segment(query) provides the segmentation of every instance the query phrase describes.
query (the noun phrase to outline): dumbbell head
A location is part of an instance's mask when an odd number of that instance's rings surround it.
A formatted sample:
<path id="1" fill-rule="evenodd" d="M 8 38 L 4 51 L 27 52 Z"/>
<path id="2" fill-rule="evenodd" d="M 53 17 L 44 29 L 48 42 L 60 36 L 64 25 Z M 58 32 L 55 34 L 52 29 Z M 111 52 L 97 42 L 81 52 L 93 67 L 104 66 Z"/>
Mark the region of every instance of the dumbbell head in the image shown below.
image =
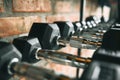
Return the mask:
<path id="1" fill-rule="evenodd" d="M 81 23 L 77 21 L 78 22 L 73 22 L 75 33 L 78 32 L 82 31 L 83 29 Z"/>
<path id="2" fill-rule="evenodd" d="M 90 20 L 91 21 L 86 20 L 86 23 L 89 28 L 92 28 L 97 26 L 98 25 L 94 22 L 96 21 Z"/>
<path id="3" fill-rule="evenodd" d="M 15 38 L 13 41 L 13 43 L 18 50 L 22 53 L 22 61 L 27 61 L 25 62 L 33 63 L 38 61 L 40 60 L 36 59 L 36 57 L 35 56 L 39 48 L 40 50 L 41 46 L 39 43 L 38 39 L 36 38 L 32 38 L 31 36 L 31 38 L 26 36 L 22 36 L 22 37 Z"/>
<path id="4" fill-rule="evenodd" d="M 87 24 L 88 28 L 92 28 L 93 26 L 90 21 L 86 21 L 86 26 Z"/>
<path id="5" fill-rule="evenodd" d="M 99 18 L 95 16 L 90 16 L 88 17 L 87 17 L 85 21 L 94 21 L 95 24 L 97 24 L 101 22 Z"/>
<path id="6" fill-rule="evenodd" d="M 10 66 L 9 68 L 10 64 L 10 63 L 18 61 L 20 61 L 22 56 L 21 57 L 21 53 L 11 44 L 6 42 L 0 42 L 0 79 L 3 80 L 8 80 L 11 76 L 12 75 L 10 71 L 9 70 Z"/>
<path id="7" fill-rule="evenodd" d="M 60 30 L 61 38 L 62 39 L 66 40 L 70 40 L 70 39 L 72 35 L 75 31 L 74 32 L 74 27 L 72 23 L 73 22 L 67 21 L 55 21 L 57 22 L 53 22 L 57 24 Z"/>
<path id="8" fill-rule="evenodd" d="M 42 49 L 53 49 L 58 47 L 57 43 L 58 39 L 60 36 L 60 34 L 58 26 L 56 24 L 42 23 L 34 23 L 31 28 L 31 29 L 29 33 L 29 37 L 37 37 L 41 45 Z"/>
<path id="9" fill-rule="evenodd" d="M 118 28 L 113 28 L 109 29 L 106 33 L 104 33 L 101 47 L 96 50 L 93 56 L 93 59 L 101 60 L 106 61 L 108 61 L 116 63 L 117 62 L 118 64 L 120 59 L 118 55 L 120 55 L 119 50 L 120 52 L 120 36 L 119 38 L 120 33 L 120 29 Z"/>
<path id="10" fill-rule="evenodd" d="M 92 64 L 91 62 L 87 69 L 84 70 L 86 71 L 84 71 L 80 80 L 120 80 L 119 73 L 120 65 L 118 64 L 113 63 L 109 62 L 101 61 L 92 61 Z"/>
<path id="11" fill-rule="evenodd" d="M 82 26 L 83 29 L 85 30 L 89 27 L 87 26 L 85 21 L 81 21 L 83 22 L 80 22 Z"/>
<path id="12" fill-rule="evenodd" d="M 120 50 L 120 36 L 119 38 L 120 34 L 120 28 L 113 28 L 109 29 L 103 36 L 102 45 L 101 47 L 108 50 L 112 50 L 116 51 Z"/>

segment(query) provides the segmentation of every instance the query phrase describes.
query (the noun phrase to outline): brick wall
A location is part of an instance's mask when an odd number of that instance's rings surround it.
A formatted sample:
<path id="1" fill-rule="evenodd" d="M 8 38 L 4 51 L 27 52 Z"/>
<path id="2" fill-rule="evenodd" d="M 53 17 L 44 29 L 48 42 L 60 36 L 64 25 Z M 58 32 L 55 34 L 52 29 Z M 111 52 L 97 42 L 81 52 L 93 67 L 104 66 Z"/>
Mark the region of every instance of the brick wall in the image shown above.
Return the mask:
<path id="1" fill-rule="evenodd" d="M 55 21 L 79 21 L 80 1 L 81 0 L 0 0 L 0 32 L 0 38 L 3 37 L 18 34 L 29 32 L 29 30 L 33 22 L 51 22 L 51 23 Z M 90 15 L 94 12 L 95 9 L 94 8 L 96 7 L 92 4 L 96 4 L 88 0 L 86 2 L 90 4 L 86 6 L 86 11 L 84 15 L 85 17 Z M 97 0 L 93 0 L 95 1 Z"/>

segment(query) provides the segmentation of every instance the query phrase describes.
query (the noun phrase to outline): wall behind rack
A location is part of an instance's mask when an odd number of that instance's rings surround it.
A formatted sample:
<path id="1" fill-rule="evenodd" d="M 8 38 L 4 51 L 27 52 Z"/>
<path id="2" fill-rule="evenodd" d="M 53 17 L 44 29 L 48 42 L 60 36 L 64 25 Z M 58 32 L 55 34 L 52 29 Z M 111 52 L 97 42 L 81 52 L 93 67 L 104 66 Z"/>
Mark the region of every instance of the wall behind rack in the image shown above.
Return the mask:
<path id="1" fill-rule="evenodd" d="M 79 21 L 80 9 L 80 0 L 0 0 L 0 38 L 7 37 L 5 36 L 10 36 L 18 34 L 25 33 L 29 32 L 29 30 L 33 22 L 46 22 L 63 21 Z M 84 16 L 88 16 L 95 13 L 96 7 L 97 6 L 96 4 L 97 0 L 86 0 L 87 5 L 86 6 L 86 11 L 84 15 Z"/>

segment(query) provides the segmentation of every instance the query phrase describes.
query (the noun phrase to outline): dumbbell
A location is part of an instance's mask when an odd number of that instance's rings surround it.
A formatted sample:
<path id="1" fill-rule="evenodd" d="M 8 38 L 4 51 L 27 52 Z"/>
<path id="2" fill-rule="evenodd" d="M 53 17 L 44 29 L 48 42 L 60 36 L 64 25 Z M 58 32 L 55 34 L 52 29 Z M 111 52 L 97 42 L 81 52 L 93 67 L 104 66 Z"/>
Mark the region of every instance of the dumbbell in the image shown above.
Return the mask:
<path id="1" fill-rule="evenodd" d="M 96 24 L 99 24 L 101 21 L 98 17 L 94 16 L 90 16 L 86 18 L 86 21 L 93 21 L 95 25 Z"/>
<path id="2" fill-rule="evenodd" d="M 81 25 L 81 23 L 77 21 L 78 22 L 73 22 L 73 23 L 69 21 L 55 21 L 57 22 L 53 22 L 57 24 L 60 30 L 61 36 L 62 37 L 58 40 L 64 43 L 70 43 L 74 44 L 71 40 L 72 37 L 73 39 L 76 35 L 78 38 L 81 34 L 82 36 L 82 34 L 84 30 L 87 26 L 85 25 L 84 24 L 85 28 L 84 28 L 82 23 Z M 84 22 L 83 21 L 83 23 L 84 23 Z"/>
<path id="3" fill-rule="evenodd" d="M 100 19 L 96 18 L 98 17 L 92 16 L 90 16 L 85 19 L 85 20 L 88 24 L 86 25 L 91 24 L 92 26 L 90 30 L 89 30 L 88 34 L 95 35 L 98 37 L 98 35 L 102 35 L 101 34 L 104 30 L 101 28 L 106 25 L 102 25 L 102 27 L 100 26 L 101 24 L 100 23 Z M 92 33 L 91 31 L 92 29 Z"/>
<path id="4" fill-rule="evenodd" d="M 62 22 L 54 22 L 57 24 L 42 23 L 34 23 L 31 28 L 28 36 L 31 37 L 36 37 L 38 38 L 40 43 L 42 47 L 42 49 L 59 49 L 60 47 L 58 43 L 60 43 L 64 44 L 64 47 L 67 42 L 66 40 L 70 39 L 72 34 L 73 34 L 74 31 L 72 23 L 68 21 L 64 21 Z M 60 32 L 59 30 L 60 28 Z M 61 38 L 60 36 L 61 34 Z"/>
<path id="5" fill-rule="evenodd" d="M 102 46 L 96 50 L 94 54 L 92 60 L 93 58 L 92 64 L 91 62 L 88 68 L 88 69 L 85 70 L 81 79 L 81 80 L 85 79 L 83 80 L 118 80 L 120 79 L 119 75 L 120 71 L 119 72 L 120 66 L 120 56 L 119 58 L 120 52 L 119 54 L 120 48 L 120 44 L 119 46 L 120 40 L 120 36 L 119 38 L 120 32 L 119 25 L 115 25 L 114 27 L 110 29 L 104 34 L 103 39 Z"/>
<path id="6" fill-rule="evenodd" d="M 89 16 L 91 17 L 87 17 L 85 21 L 86 21 L 86 25 L 91 25 L 87 27 L 89 28 L 85 29 L 87 30 L 83 32 L 85 33 L 81 36 L 83 36 L 83 41 L 82 39 L 83 43 L 86 43 L 87 41 L 87 44 L 92 44 L 96 46 L 96 43 L 99 47 L 101 44 L 102 37 L 104 33 L 104 30 L 99 30 L 99 28 L 97 28 L 99 27 L 93 28 L 99 24 L 100 23 L 94 22 L 98 19 L 94 19 L 94 16 Z M 92 40 L 96 39 L 96 42 Z M 88 37 L 89 39 L 90 40 L 87 39 Z M 77 40 L 80 41 L 82 40 Z M 93 23 L 93 24 L 92 25 L 92 23 Z M 91 27 L 92 27 L 92 28 L 91 29 Z M 86 35 L 87 35 L 87 36 L 86 37 Z M 93 37 L 93 38 L 92 39 L 92 37 Z M 100 45 L 99 46 L 99 44 L 100 44 Z"/>
<path id="7" fill-rule="evenodd" d="M 22 76 L 31 78 L 35 80 L 72 80 L 74 79 L 70 79 L 70 78 L 63 75 L 56 75 L 54 72 L 44 68 L 40 67 L 39 68 L 31 65 L 27 63 L 23 62 L 21 62 L 22 55 L 21 54 L 11 43 L 5 42 L 1 42 L 0 40 L 0 79 L 3 80 L 8 80 L 14 75 Z"/>
<path id="8" fill-rule="evenodd" d="M 80 22 L 84 30 L 88 29 L 88 26 L 87 26 L 85 21 L 82 21 Z"/>
<path id="9" fill-rule="evenodd" d="M 1 42 L 0 40 L 0 79 L 2 80 L 6 80 L 10 78 L 11 77 L 13 73 L 11 68 L 12 68 L 13 63 L 19 62 L 20 61 L 22 56 L 21 55 L 19 51 L 12 45 L 8 43 L 4 42 Z"/>
<path id="10" fill-rule="evenodd" d="M 103 35 L 102 48 L 109 49 L 109 50 L 113 50 L 117 51 L 120 50 L 120 42 L 119 44 L 120 39 L 119 34 L 120 36 L 120 28 L 112 28 L 110 29 Z M 120 25 L 118 26 L 115 27 L 119 27 Z"/>
<path id="11" fill-rule="evenodd" d="M 74 22 L 73 23 L 75 32 L 79 32 L 83 30 L 81 23 L 78 21 Z"/>
<path id="12" fill-rule="evenodd" d="M 77 32 L 77 36 L 80 36 L 81 34 L 83 34 L 84 31 L 86 31 L 88 28 L 87 25 L 85 21 L 82 21 L 82 22 L 74 22 L 73 24 L 70 22 L 69 21 L 57 21 L 57 22 L 53 22 L 57 24 L 60 30 L 60 33 L 61 33 L 61 38 L 62 38 L 62 40 L 65 40 L 66 39 L 67 40 L 67 38 L 69 38 L 69 40 L 68 40 L 72 47 L 76 47 L 76 46 L 73 46 L 77 44 L 74 43 L 74 40 L 77 40 L 78 41 L 78 38 L 75 39 L 75 37 L 71 37 L 75 35 L 73 33 L 75 29 L 75 33 Z M 91 42 L 91 43 L 95 43 L 96 44 L 97 42 Z M 86 42 L 83 39 L 82 42 Z M 80 43 L 78 43 L 78 45 L 80 45 Z M 74 29 L 73 29 L 73 26 L 74 26 Z M 79 40 L 80 42 L 81 40 Z M 65 35 L 66 32 L 66 35 Z M 70 33 L 72 33 L 70 34 Z M 70 40 L 70 41 L 69 40 Z M 78 46 L 77 47 L 78 47 Z"/>
<path id="13" fill-rule="evenodd" d="M 89 66 L 83 73 L 81 78 L 78 80 L 120 80 L 119 74 L 120 76 L 120 70 L 119 72 L 120 68 L 120 65 L 118 64 L 112 63 L 112 62 L 98 61 L 93 61 Z"/>
<path id="14" fill-rule="evenodd" d="M 53 23 L 57 24 L 60 30 L 61 38 L 63 40 L 68 40 L 68 42 L 74 33 L 75 31 L 74 28 L 74 24 L 73 26 L 72 22 L 68 21 L 57 21 Z"/>
<path id="15" fill-rule="evenodd" d="M 80 21 L 74 22 L 73 23 L 69 21 L 55 21 L 57 22 L 53 22 L 57 24 L 60 30 L 61 36 L 61 37 L 64 41 L 65 39 L 68 40 L 66 39 L 70 40 L 71 37 L 74 36 L 74 32 L 75 33 L 78 32 L 76 33 L 82 32 L 84 32 L 82 31 L 88 29 L 88 27 L 85 21 L 79 22 Z"/>
<path id="16" fill-rule="evenodd" d="M 93 26 L 91 22 L 90 21 L 86 21 L 86 26 L 87 24 L 88 28 L 93 28 Z"/>
<path id="17" fill-rule="evenodd" d="M 119 55 L 120 45 L 120 36 L 119 38 L 120 33 L 120 29 L 118 28 L 112 28 L 108 30 L 103 36 L 102 44 L 100 49 L 95 52 L 98 53 L 94 55 L 93 58 L 97 59 L 106 60 L 110 61 L 117 62 L 116 60 L 118 59 L 119 60 L 120 59 Z M 105 57 L 105 59 L 101 56 L 104 55 L 111 57 L 109 58 L 106 59 Z M 105 54 L 106 51 L 107 54 Z M 112 60 L 111 58 L 112 56 Z"/>
<path id="18" fill-rule="evenodd" d="M 72 23 L 73 22 L 66 21 L 62 21 L 64 22 L 56 22 L 52 24 L 48 23 L 34 23 L 31 28 L 28 36 L 31 37 L 36 37 L 38 38 L 41 45 L 42 49 L 51 49 L 49 50 L 54 49 L 58 49 L 62 47 L 58 45 L 60 44 L 61 42 L 62 46 L 66 46 L 66 43 L 70 42 L 69 41 L 69 40 L 74 32 L 74 27 Z"/>
<path id="19" fill-rule="evenodd" d="M 72 23 L 67 21 L 67 22 L 55 22 L 59 27 L 62 27 L 60 28 L 61 30 L 62 31 L 63 28 L 63 31 L 66 30 L 67 32 L 66 33 L 67 33 L 67 35 L 65 35 L 65 33 L 63 35 L 61 33 L 62 37 L 60 38 L 65 39 L 65 38 L 67 39 L 70 38 L 73 32 L 73 26 Z M 30 38 L 32 34 L 32 37 L 34 36 L 34 37 L 38 37 L 38 40 L 40 37 L 39 35 L 41 35 L 41 33 L 39 31 L 36 31 L 36 29 L 38 30 L 39 27 L 39 30 L 46 31 L 42 29 L 41 27 L 46 27 L 46 26 L 40 26 L 40 25 L 43 25 L 41 23 L 38 23 L 37 26 L 35 26 L 35 24 L 34 23 L 31 29 L 29 35 Z M 54 26 L 54 28 L 58 26 Z M 50 26 L 47 26 L 47 27 L 50 27 Z M 65 36 L 68 36 L 68 37 L 65 37 Z M 53 26 L 52 24 L 51 26 Z M 50 40 L 48 39 L 48 41 Z M 48 49 L 47 47 L 46 49 Z M 60 26 L 63 25 L 63 26 Z M 41 48 L 44 49 L 44 48 Z M 37 27 L 35 28 L 35 27 Z M 67 30 L 67 29 L 69 29 Z M 47 38 L 47 36 L 46 37 Z M 33 29 L 34 28 L 34 29 Z M 47 30 L 46 30 L 47 31 Z M 62 33 L 62 32 L 61 32 Z M 48 33 L 49 34 L 49 33 Z M 43 34 L 42 34 L 43 35 Z M 40 41 L 40 40 L 39 40 Z"/>
<path id="20" fill-rule="evenodd" d="M 119 60 L 120 59 L 119 55 L 120 45 L 120 36 L 119 38 L 120 33 L 120 29 L 118 28 L 112 28 L 108 30 L 103 36 L 102 44 L 100 48 L 101 49 L 96 50 L 96 53 L 98 54 L 94 54 L 93 58 L 98 59 L 110 61 L 112 61 L 116 63 L 117 58 Z M 102 57 L 102 55 L 104 55 L 108 57 L 109 57 L 111 58 L 106 58 L 108 59 Z M 116 27 L 118 27 L 117 25 Z"/>
<path id="21" fill-rule="evenodd" d="M 30 38 L 26 36 L 22 36 L 24 37 L 15 38 L 13 41 L 13 43 L 17 49 L 21 52 L 23 57 L 22 60 L 23 61 L 27 62 L 32 63 L 39 61 L 41 59 L 47 59 L 53 62 L 57 62 L 56 63 L 68 65 L 76 67 L 80 67 L 84 68 L 88 65 L 84 65 L 89 63 L 92 61 L 88 58 L 84 58 L 73 55 L 67 53 L 61 52 L 57 52 L 59 51 L 53 50 L 41 49 L 41 47 L 38 47 L 37 43 L 38 44 L 37 38 Z M 36 46 L 37 44 L 37 48 Z"/>
<path id="22" fill-rule="evenodd" d="M 50 23 L 52 24 L 49 23 L 33 23 L 32 27 L 31 28 L 28 36 L 31 37 L 37 37 L 41 45 L 42 49 L 55 49 L 59 48 L 58 41 L 58 40 L 60 36 L 60 34 L 58 26 L 55 24 Z"/>
<path id="23" fill-rule="evenodd" d="M 112 49 L 112 50 L 107 48 L 107 50 L 105 47 L 105 49 L 102 47 L 101 47 L 97 49 L 94 54 L 92 58 L 92 62 L 89 64 L 88 68 L 85 68 L 87 69 L 83 72 L 82 77 L 80 80 L 118 80 L 120 79 L 119 75 L 120 71 L 119 72 L 120 66 L 120 62 L 119 62 L 120 60 L 119 53 L 120 55 L 119 50 Z"/>
<path id="24" fill-rule="evenodd" d="M 57 24 L 60 30 L 61 38 L 60 37 L 59 41 L 64 43 L 67 44 L 65 43 L 70 43 L 72 42 L 70 42 L 72 37 L 76 35 L 78 37 L 83 33 L 83 29 L 84 29 L 81 24 L 80 22 L 75 22 L 73 23 L 69 21 L 55 21 L 57 22 L 53 22 Z M 72 41 L 73 45 L 74 43 Z"/>

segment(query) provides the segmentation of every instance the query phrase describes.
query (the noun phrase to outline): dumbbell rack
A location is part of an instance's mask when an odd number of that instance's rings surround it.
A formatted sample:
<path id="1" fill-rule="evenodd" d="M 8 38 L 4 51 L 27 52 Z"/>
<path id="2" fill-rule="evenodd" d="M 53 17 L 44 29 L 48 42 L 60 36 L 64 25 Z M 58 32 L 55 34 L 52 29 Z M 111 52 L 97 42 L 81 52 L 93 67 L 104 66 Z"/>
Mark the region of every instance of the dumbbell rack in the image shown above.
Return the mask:
<path id="1" fill-rule="evenodd" d="M 78 47 L 78 55 L 80 55 L 80 51 L 81 51 Z M 10 42 L 12 40 L 9 36 Z M 77 70 L 77 73 L 80 73 L 79 72 L 79 70 Z M 77 74 L 77 78 L 78 78 L 78 74 Z M 83 2 L 85 1 L 83 0 L 82 0 Z M 120 0 L 118 0 L 118 1 L 119 1 Z M 83 14 L 82 13 L 82 15 L 83 15 Z M 82 21 L 82 20 L 81 19 L 81 21 Z M 13 39 L 13 36 L 12 37 Z M 15 35 L 15 37 L 16 37 L 16 36 Z M 18 37 L 18 36 L 17 35 L 17 37 Z"/>

